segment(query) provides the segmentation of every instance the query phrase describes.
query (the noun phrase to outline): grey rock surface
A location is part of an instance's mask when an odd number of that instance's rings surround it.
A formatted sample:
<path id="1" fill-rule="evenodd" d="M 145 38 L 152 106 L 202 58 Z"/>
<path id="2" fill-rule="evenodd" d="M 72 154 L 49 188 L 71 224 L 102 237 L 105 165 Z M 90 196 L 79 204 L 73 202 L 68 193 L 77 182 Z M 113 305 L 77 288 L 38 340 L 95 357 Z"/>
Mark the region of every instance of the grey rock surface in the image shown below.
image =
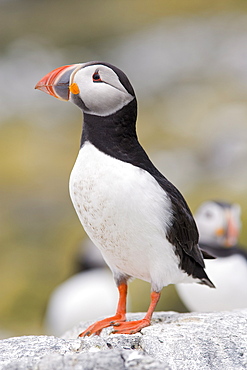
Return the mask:
<path id="1" fill-rule="evenodd" d="M 235 310 L 230 312 L 198 313 L 179 314 L 172 312 L 155 312 L 151 326 L 143 329 L 140 333 L 132 335 L 111 335 L 111 328 L 104 329 L 101 335 L 80 339 L 76 336 L 90 323 L 81 323 L 76 327 L 64 334 L 62 339 L 50 336 L 27 336 L 5 339 L 0 341 L 0 369 L 9 370 L 20 370 L 24 369 L 43 370 L 87 369 L 85 370 L 122 369 L 126 370 L 167 369 L 196 370 L 200 369 L 233 370 L 247 369 L 247 310 Z M 134 320 L 143 317 L 142 313 L 128 315 L 128 319 Z"/>

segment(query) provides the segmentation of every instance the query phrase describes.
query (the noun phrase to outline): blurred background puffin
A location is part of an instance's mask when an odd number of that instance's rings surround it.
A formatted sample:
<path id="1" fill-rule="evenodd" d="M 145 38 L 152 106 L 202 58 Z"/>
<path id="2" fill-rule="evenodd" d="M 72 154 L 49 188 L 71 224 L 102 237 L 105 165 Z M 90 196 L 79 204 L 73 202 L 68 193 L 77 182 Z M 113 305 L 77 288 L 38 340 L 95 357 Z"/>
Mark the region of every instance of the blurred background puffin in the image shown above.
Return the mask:
<path id="1" fill-rule="evenodd" d="M 201 249 L 216 257 L 217 259 L 205 260 L 206 270 L 211 277 L 215 284 L 216 289 L 204 289 L 203 285 L 179 284 L 176 285 L 177 292 L 185 305 L 190 311 L 197 311 L 202 312 L 228 310 L 247 307 L 247 291 L 246 287 L 247 281 L 247 251 L 238 245 L 238 239 L 241 227 L 241 210 L 239 205 L 218 201 L 206 201 L 200 206 L 195 214 L 195 218 L 199 231 L 200 238 L 199 244 Z"/>
<path id="2" fill-rule="evenodd" d="M 118 296 L 114 281 L 112 275 L 101 254 L 94 244 L 88 239 L 80 245 L 75 263 L 77 272 L 55 288 L 50 297 L 47 305 L 44 323 L 44 330 L 52 335 L 61 335 L 82 320 L 85 321 L 94 320 L 102 316 L 109 316 L 114 314 L 116 307 Z"/>

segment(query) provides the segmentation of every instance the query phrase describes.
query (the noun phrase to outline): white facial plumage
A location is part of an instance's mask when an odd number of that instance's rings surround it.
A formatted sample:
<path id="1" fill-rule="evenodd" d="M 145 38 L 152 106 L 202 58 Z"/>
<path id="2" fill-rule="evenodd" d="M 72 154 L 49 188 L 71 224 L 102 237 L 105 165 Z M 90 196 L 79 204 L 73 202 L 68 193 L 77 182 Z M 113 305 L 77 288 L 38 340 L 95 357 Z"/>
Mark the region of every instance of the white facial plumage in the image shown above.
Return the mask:
<path id="1" fill-rule="evenodd" d="M 134 98 L 125 88 L 120 81 L 116 73 L 110 68 L 104 65 L 99 64 L 91 65 L 82 65 L 82 67 L 77 68 L 72 74 L 70 80 L 70 85 L 76 83 L 79 89 L 79 96 L 87 109 L 86 113 L 101 116 L 107 116 L 114 113 L 132 101 Z M 100 77 L 100 81 L 94 81 L 93 77 L 96 72 Z M 69 100 L 73 101 L 73 95 L 72 93 Z"/>
<path id="2" fill-rule="evenodd" d="M 221 206 L 216 203 L 212 201 L 207 201 L 202 204 L 199 208 L 195 214 L 195 219 L 199 230 L 200 236 L 200 241 L 206 243 L 215 242 L 221 244 L 223 243 L 224 233 L 222 236 L 221 234 L 217 235 L 216 231 L 221 229 L 226 231 L 227 225 L 227 215 L 230 213 L 235 226 L 239 229 L 241 228 L 241 219 L 240 221 L 241 211 L 239 204 L 232 204 L 230 209 L 225 210 Z"/>

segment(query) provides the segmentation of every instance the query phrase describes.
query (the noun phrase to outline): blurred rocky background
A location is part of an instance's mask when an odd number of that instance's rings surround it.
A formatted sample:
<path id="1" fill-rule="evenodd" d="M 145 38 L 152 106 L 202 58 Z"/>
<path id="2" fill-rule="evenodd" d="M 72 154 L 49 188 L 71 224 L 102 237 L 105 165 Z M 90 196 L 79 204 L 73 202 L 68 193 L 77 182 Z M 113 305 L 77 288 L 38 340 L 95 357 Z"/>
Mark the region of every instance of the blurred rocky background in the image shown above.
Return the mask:
<path id="1" fill-rule="evenodd" d="M 135 88 L 139 103 L 138 133 L 141 142 L 156 165 L 183 193 L 193 212 L 205 199 L 217 199 L 240 203 L 242 210 L 243 227 L 240 242 L 247 246 L 247 2 L 243 0 L 180 0 L 172 2 L 167 0 L 117 0 L 70 0 L 0 0 L 0 7 L 0 258 L 0 330 L 2 336 L 44 333 L 43 321 L 46 307 L 50 294 L 57 285 L 74 273 L 74 261 L 79 245 L 86 237 L 70 201 L 68 190 L 68 178 L 78 152 L 81 130 L 81 113 L 72 104 L 61 102 L 34 90 L 35 83 L 49 71 L 62 65 L 94 60 L 103 60 L 115 64 L 126 72 Z M 134 281 L 130 287 L 132 311 L 145 311 L 148 307 L 150 286 L 144 282 Z M 163 290 L 163 297 L 157 309 L 185 311 L 172 286 Z"/>

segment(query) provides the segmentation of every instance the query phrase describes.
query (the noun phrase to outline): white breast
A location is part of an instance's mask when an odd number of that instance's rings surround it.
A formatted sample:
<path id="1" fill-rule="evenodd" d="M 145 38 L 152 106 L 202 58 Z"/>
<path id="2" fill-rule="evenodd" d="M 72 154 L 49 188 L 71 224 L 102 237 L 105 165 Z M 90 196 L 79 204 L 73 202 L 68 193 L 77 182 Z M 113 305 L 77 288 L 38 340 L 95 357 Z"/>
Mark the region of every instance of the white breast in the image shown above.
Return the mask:
<path id="1" fill-rule="evenodd" d="M 101 152 L 87 141 L 81 149 L 71 174 L 70 181 L 70 195 L 79 218 L 85 230 L 91 239 L 100 250 L 109 266 L 116 275 L 120 272 L 151 282 L 153 289 L 158 290 L 168 284 L 182 281 L 187 275 L 178 268 L 178 259 L 174 252 L 174 247 L 166 240 L 166 229 L 171 220 L 170 207 L 170 200 L 164 191 L 149 173 L 128 163 L 123 162 Z"/>

